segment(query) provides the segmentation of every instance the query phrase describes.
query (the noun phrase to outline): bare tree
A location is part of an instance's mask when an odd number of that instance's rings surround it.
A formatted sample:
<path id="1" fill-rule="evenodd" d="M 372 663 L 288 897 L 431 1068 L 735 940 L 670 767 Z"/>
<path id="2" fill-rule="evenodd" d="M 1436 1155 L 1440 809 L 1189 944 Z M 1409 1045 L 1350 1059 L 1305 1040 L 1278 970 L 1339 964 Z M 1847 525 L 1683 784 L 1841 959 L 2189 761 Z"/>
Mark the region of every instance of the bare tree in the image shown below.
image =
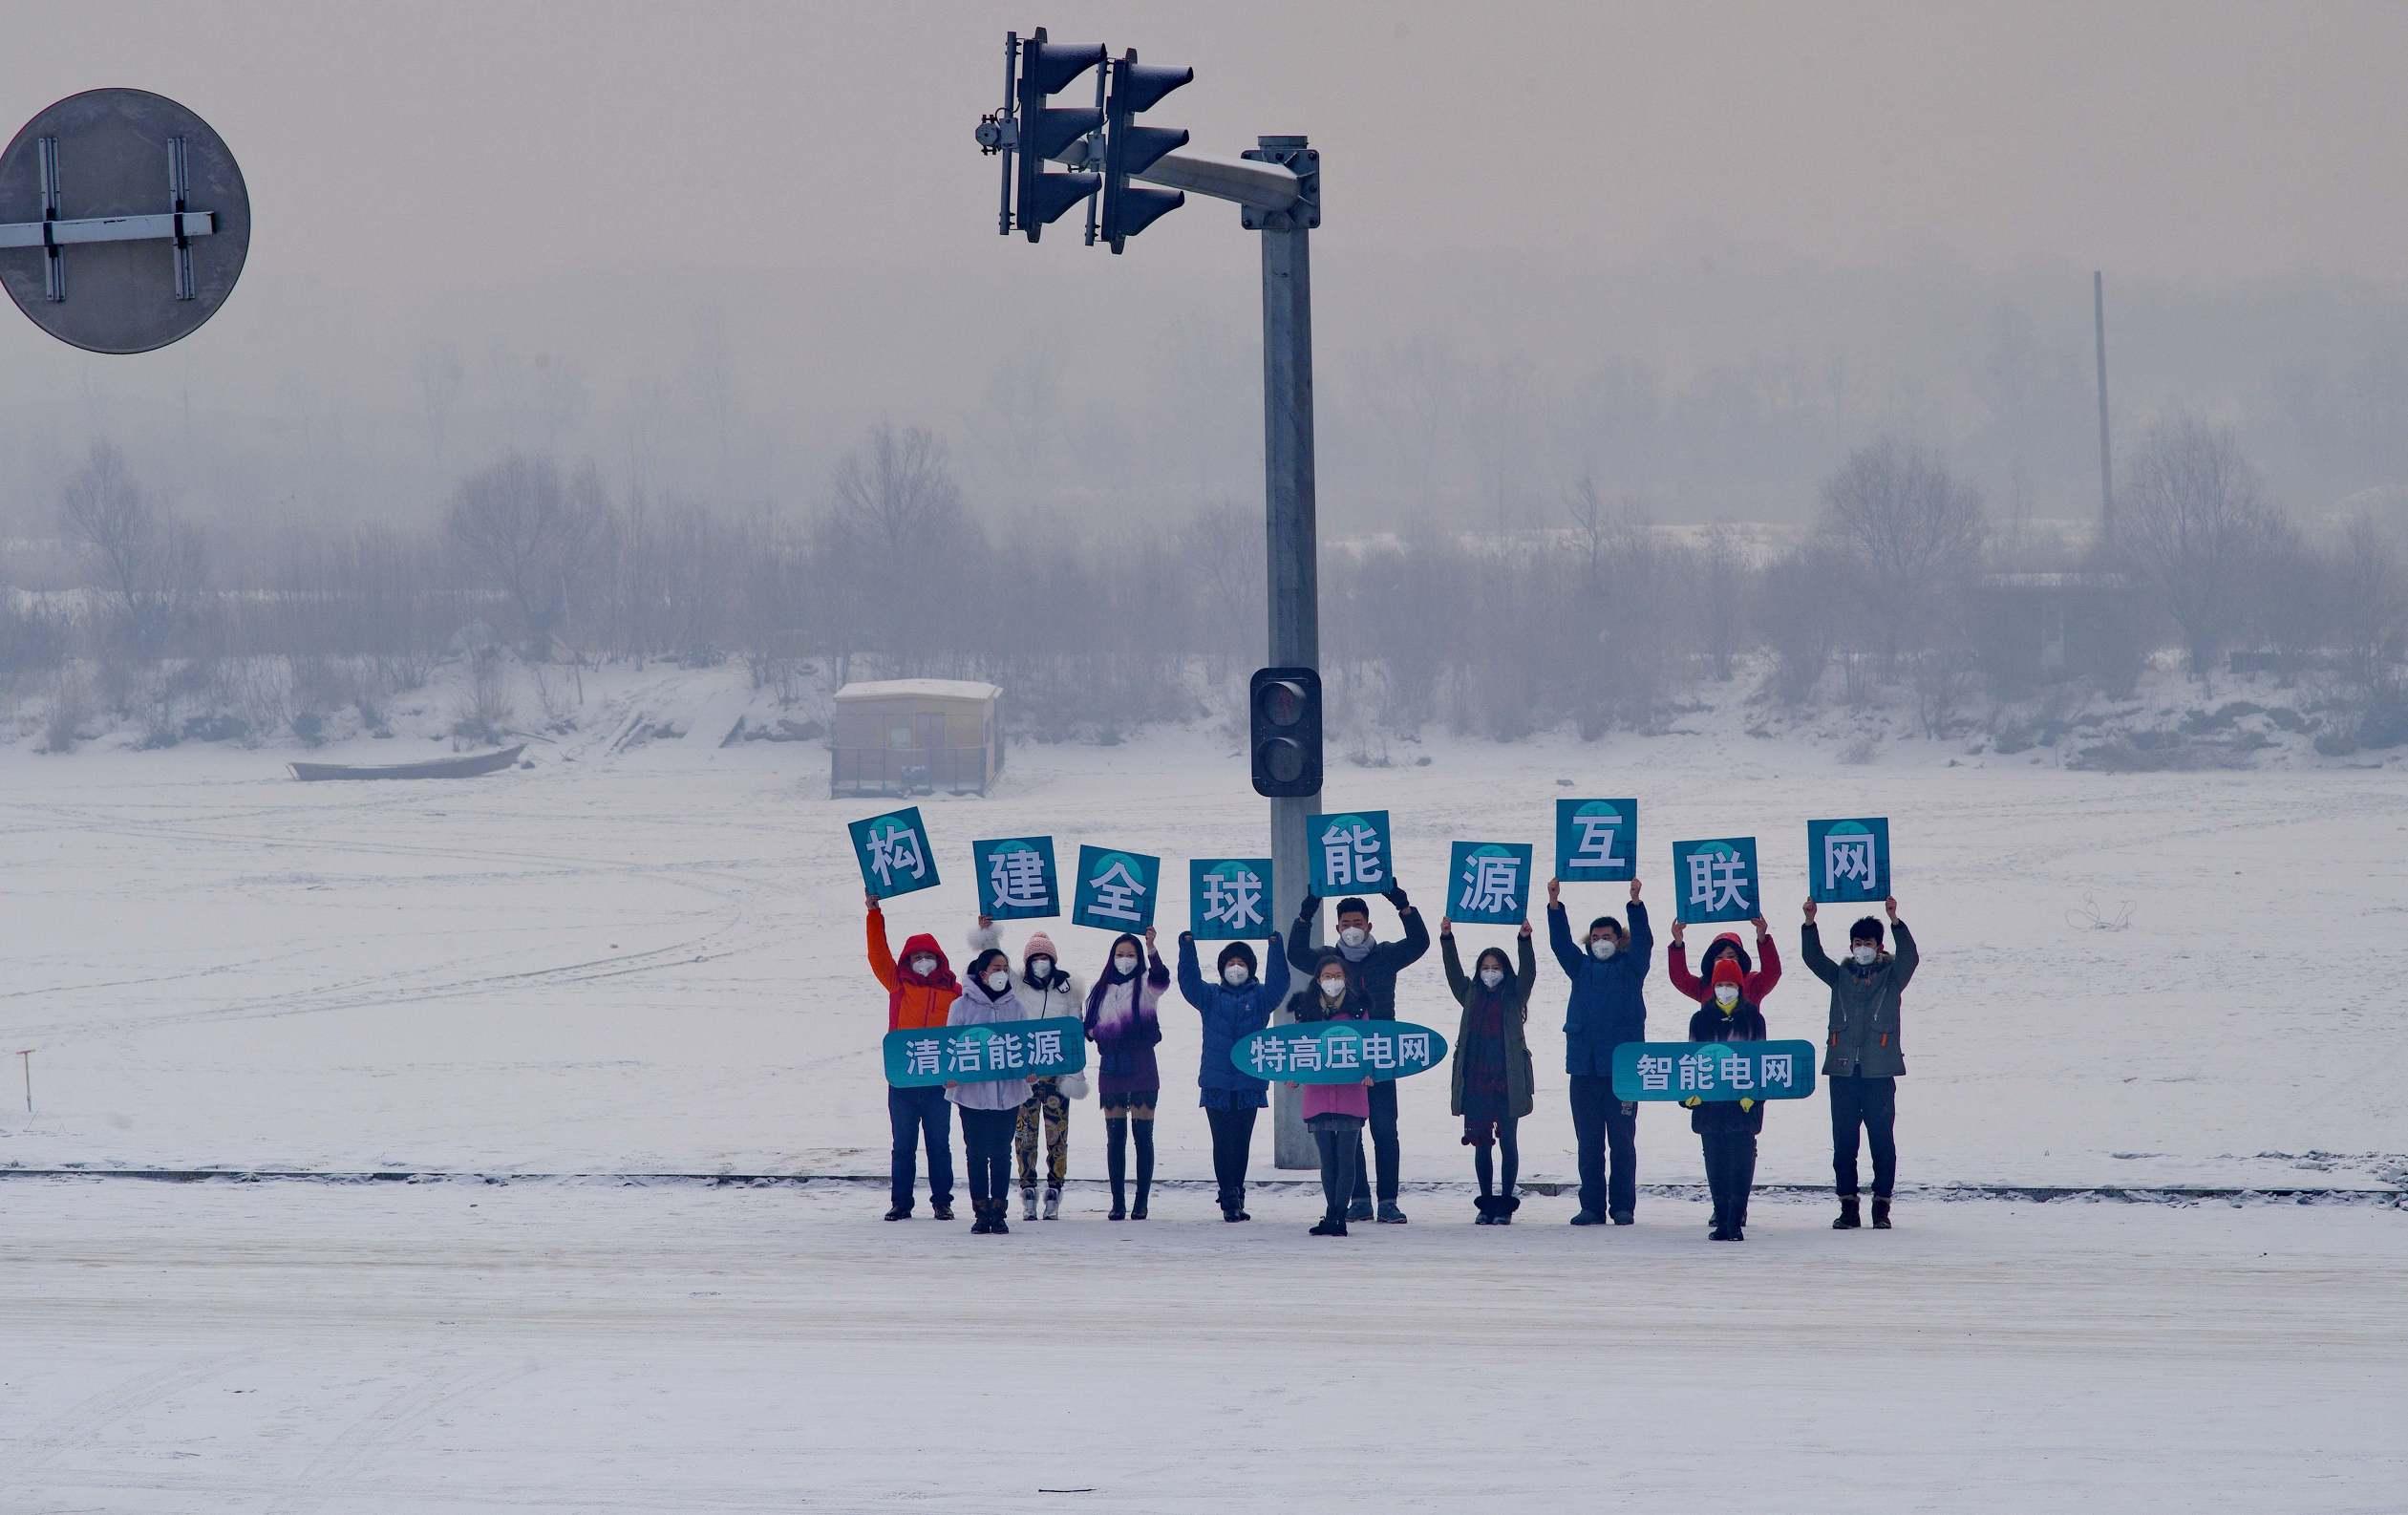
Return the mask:
<path id="1" fill-rule="evenodd" d="M 832 592 L 826 597 L 840 653 L 862 645 L 889 653 L 905 672 L 919 672 L 934 654 L 960 610 L 955 596 L 940 594 L 897 595 L 888 587 L 899 572 L 922 584 L 946 585 L 958 581 L 983 544 L 963 502 L 943 441 L 925 429 L 880 422 L 840 460 L 833 480 L 831 504 L 821 523 L 821 552 L 829 567 Z"/>
<path id="2" fill-rule="evenodd" d="M 1956 585 L 1978 569 L 1988 526 L 1979 491 L 1954 478 L 1938 452 L 1886 437 L 1853 451 L 1822 487 L 1822 526 L 1833 546 L 1857 573 L 1886 662 L 1894 658 L 1901 646 L 1919 646 Z"/>
<path id="3" fill-rule="evenodd" d="M 161 513 L 135 480 L 120 451 L 109 441 L 95 441 L 82 467 L 69 479 L 60 498 L 61 532 L 85 555 L 100 591 L 141 656 L 158 655 L 169 629 L 200 591 L 205 579 L 205 543 L 196 527 Z"/>
<path id="4" fill-rule="evenodd" d="M 589 465 L 565 481 L 553 461 L 512 453 L 465 479 L 458 487 L 445 522 L 448 536 L 473 567 L 508 595 L 533 641 L 546 644 L 566 612 L 570 585 L 585 564 L 607 510 L 599 476 Z"/>
<path id="5" fill-rule="evenodd" d="M 2336 634 L 2350 676 L 2363 688 L 2374 688 L 2408 646 L 2408 568 L 2404 570 L 2398 542 L 2371 514 L 2361 514 L 2349 521 L 2330 570 L 2331 601 Z"/>
<path id="6" fill-rule="evenodd" d="M 2254 573 L 2279 531 L 2280 518 L 2266 499 L 2258 474 L 2241 453 L 2233 432 L 2182 413 L 2154 424 L 2130 458 L 2118 492 L 2118 544 L 2182 632 L 2191 675 L 2205 681 L 2217 653 L 2247 625 L 2251 612 Z"/>

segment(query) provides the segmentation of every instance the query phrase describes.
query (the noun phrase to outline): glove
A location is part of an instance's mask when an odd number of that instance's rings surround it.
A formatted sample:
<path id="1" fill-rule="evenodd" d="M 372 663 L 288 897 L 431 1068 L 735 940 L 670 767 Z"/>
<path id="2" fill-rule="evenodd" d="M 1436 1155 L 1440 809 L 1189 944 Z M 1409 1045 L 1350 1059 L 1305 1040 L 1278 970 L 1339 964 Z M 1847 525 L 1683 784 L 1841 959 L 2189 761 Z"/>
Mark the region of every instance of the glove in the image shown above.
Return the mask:
<path id="1" fill-rule="evenodd" d="M 1410 901 L 1405 891 L 1400 886 L 1393 885 L 1384 894 L 1384 898 L 1396 909 L 1400 912 L 1408 908 Z"/>
<path id="2" fill-rule="evenodd" d="M 1691 1109 L 1694 1109 L 1700 1106 L 1702 1102 L 1700 1096 L 1693 1095 L 1682 1101 L 1683 1107 Z"/>
<path id="3" fill-rule="evenodd" d="M 1756 1103 L 1753 1098 L 1743 1096 L 1738 1102 L 1743 1113 L 1751 1113 Z"/>
<path id="4" fill-rule="evenodd" d="M 1309 893 L 1301 899 L 1298 911 L 1298 920 L 1309 921 L 1316 915 L 1322 903 L 1320 896 Z"/>

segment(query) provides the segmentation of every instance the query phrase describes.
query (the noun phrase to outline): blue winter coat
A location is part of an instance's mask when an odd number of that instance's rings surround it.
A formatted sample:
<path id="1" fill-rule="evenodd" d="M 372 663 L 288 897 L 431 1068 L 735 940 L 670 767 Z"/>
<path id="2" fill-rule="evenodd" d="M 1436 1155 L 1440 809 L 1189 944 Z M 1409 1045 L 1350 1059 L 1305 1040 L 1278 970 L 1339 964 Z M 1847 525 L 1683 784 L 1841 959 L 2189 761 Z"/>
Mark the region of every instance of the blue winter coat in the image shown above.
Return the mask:
<path id="1" fill-rule="evenodd" d="M 1652 936 L 1645 905 L 1634 899 L 1628 907 L 1629 938 L 1610 960 L 1599 961 L 1588 952 L 1585 942 L 1575 943 L 1563 905 L 1548 906 L 1549 945 L 1571 984 L 1565 1027 L 1567 1074 L 1610 1078 L 1613 1050 L 1622 1043 L 1644 1040 L 1646 1009 L 1641 987 L 1652 957 Z"/>
<path id="2" fill-rule="evenodd" d="M 1271 1014 L 1282 1004 L 1290 979 L 1278 932 L 1269 936 L 1263 967 L 1245 989 L 1231 990 L 1216 976 L 1208 980 L 1203 973 L 1193 937 L 1182 936 L 1176 976 L 1183 994 L 1202 1016 L 1202 1049 L 1198 1080 L 1201 1105 L 1211 1108 L 1263 1108 L 1267 1103 L 1268 1083 L 1242 1072 L 1231 1059 L 1232 1048 L 1243 1038 L 1267 1027 Z"/>

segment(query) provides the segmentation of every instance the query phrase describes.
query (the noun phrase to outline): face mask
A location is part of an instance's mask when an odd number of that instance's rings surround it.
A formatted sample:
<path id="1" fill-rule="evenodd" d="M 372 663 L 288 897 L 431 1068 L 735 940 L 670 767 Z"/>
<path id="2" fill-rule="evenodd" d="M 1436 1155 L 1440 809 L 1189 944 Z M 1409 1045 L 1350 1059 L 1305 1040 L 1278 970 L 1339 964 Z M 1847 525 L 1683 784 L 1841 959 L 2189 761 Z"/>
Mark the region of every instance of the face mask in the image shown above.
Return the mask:
<path id="1" fill-rule="evenodd" d="M 1739 998 L 1739 989 L 1736 986 L 1726 984 L 1715 986 L 1714 996 L 1717 1004 L 1726 1010 L 1736 1006 Z"/>
<path id="2" fill-rule="evenodd" d="M 1878 957 L 1878 950 L 1873 945 L 1862 944 L 1852 948 L 1853 960 L 1860 966 L 1872 966 Z"/>
<path id="3" fill-rule="evenodd" d="M 1039 956 L 1029 960 L 1028 966 L 1030 974 L 1033 978 L 1042 981 L 1050 978 L 1054 969 L 1054 961 L 1050 958 Z"/>
<path id="4" fill-rule="evenodd" d="M 1342 928 L 1339 934 L 1341 942 L 1350 947 L 1360 947 L 1370 938 L 1367 928 L 1350 927 Z"/>
<path id="5" fill-rule="evenodd" d="M 1319 980 L 1321 992 L 1326 998 L 1335 1002 L 1343 996 L 1347 981 L 1341 978 L 1332 978 Z"/>
<path id="6" fill-rule="evenodd" d="M 1225 984 L 1234 989 L 1242 988 L 1250 980 L 1251 974 L 1249 970 L 1240 964 L 1233 964 L 1225 968 L 1222 974 Z"/>
<path id="7" fill-rule="evenodd" d="M 1501 970 L 1492 968 L 1481 970 L 1479 976 L 1482 986 L 1494 991 L 1503 980 L 1506 974 Z"/>
<path id="8" fill-rule="evenodd" d="M 1617 951 L 1617 944 L 1612 938 L 1601 937 L 1592 940 L 1589 947 L 1593 956 L 1600 961 L 1610 959 Z"/>
<path id="9" fill-rule="evenodd" d="M 1139 958 L 1132 956 L 1117 954 L 1114 960 L 1116 971 L 1124 975 L 1133 975 L 1139 967 Z"/>
<path id="10" fill-rule="evenodd" d="M 1011 974 L 1006 971 L 998 971 L 988 974 L 985 982 L 991 992 L 1001 994 L 1011 987 Z"/>
<path id="11" fill-rule="evenodd" d="M 909 965 L 912 971 L 917 975 L 925 977 L 933 973 L 936 969 L 936 958 L 923 955 L 912 957 Z"/>

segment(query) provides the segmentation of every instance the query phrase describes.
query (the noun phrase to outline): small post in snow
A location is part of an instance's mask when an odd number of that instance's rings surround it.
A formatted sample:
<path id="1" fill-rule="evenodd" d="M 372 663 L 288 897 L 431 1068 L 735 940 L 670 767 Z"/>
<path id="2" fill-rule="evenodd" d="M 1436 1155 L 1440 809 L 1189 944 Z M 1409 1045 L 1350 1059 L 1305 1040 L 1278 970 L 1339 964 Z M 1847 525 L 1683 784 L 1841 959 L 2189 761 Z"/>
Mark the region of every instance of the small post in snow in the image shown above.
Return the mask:
<path id="1" fill-rule="evenodd" d="M 27 1113 L 31 1116 L 33 1112 L 33 1108 L 31 1092 L 30 1060 L 34 1049 L 23 1049 L 18 1052 L 22 1064 Z"/>

